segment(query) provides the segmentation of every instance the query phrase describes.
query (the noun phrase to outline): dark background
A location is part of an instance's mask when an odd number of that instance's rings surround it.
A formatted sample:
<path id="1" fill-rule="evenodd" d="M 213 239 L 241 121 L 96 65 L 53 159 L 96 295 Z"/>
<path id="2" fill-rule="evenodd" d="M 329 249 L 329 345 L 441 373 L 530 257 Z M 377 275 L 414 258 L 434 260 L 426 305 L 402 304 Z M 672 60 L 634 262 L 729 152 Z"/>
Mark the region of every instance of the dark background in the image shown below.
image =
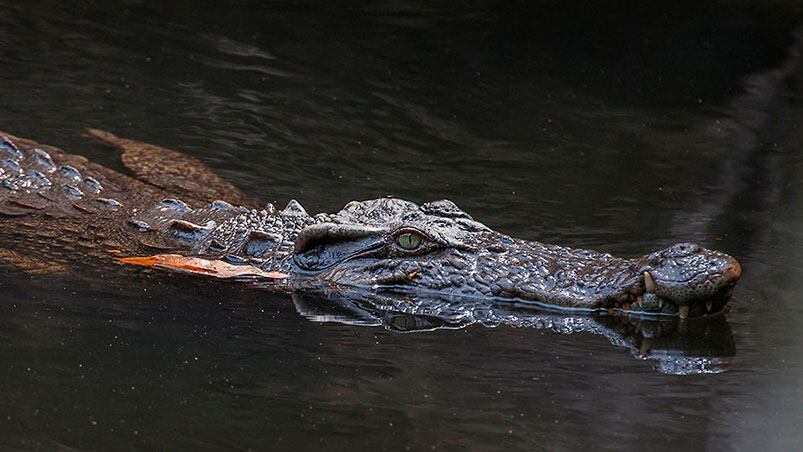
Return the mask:
<path id="1" fill-rule="evenodd" d="M 799 450 L 803 417 L 803 341 L 797 333 L 803 319 L 803 229 L 799 71 L 790 71 L 783 83 L 768 84 L 767 72 L 784 63 L 803 9 L 791 2 L 455 2 L 385 1 L 360 4 L 176 2 L 0 3 L 0 129 L 70 150 L 119 169 L 117 155 L 88 143 L 79 132 L 91 126 L 194 154 L 252 196 L 282 204 L 295 197 L 310 211 L 335 211 L 350 200 L 392 195 L 418 202 L 448 198 L 491 227 L 517 237 L 636 256 L 678 241 L 693 241 L 735 255 L 745 272 L 728 315 L 738 349 L 730 371 L 714 375 L 666 376 L 600 337 L 501 326 L 402 334 L 375 328 L 312 322 L 297 314 L 289 298 L 189 279 L 151 276 L 132 281 L 97 278 L 95 285 L 10 274 L 0 277 L 0 444 L 7 448 L 164 449 L 521 449 Z M 745 91 L 743 79 L 762 82 Z"/>

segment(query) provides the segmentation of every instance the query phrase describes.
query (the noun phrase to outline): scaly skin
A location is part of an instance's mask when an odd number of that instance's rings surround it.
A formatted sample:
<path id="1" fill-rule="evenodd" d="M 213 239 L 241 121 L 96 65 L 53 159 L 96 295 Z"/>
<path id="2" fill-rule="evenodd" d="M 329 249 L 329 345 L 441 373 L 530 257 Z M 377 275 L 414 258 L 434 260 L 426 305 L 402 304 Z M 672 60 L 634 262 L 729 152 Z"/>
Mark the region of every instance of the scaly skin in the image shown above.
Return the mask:
<path id="1" fill-rule="evenodd" d="M 308 215 L 295 200 L 279 213 L 270 205 L 260 211 L 202 197 L 175 199 L 173 193 L 136 180 L 76 156 L 5 134 L 0 140 L 0 215 L 5 217 L 0 233 L 0 246 L 63 266 L 85 261 L 86 255 L 103 256 L 103 247 L 114 249 L 124 255 L 154 254 L 154 249 L 286 273 L 288 277 L 269 286 L 281 290 L 334 287 L 339 291 L 384 290 L 506 299 L 565 309 L 590 310 L 622 309 L 647 314 L 694 316 L 720 310 L 728 300 L 742 269 L 731 256 L 690 244 L 681 244 L 634 259 L 624 259 L 601 253 L 515 239 L 491 230 L 446 200 L 418 205 L 398 199 L 380 199 L 351 203 L 335 214 Z M 403 247 L 400 235 L 415 236 L 414 246 Z"/>

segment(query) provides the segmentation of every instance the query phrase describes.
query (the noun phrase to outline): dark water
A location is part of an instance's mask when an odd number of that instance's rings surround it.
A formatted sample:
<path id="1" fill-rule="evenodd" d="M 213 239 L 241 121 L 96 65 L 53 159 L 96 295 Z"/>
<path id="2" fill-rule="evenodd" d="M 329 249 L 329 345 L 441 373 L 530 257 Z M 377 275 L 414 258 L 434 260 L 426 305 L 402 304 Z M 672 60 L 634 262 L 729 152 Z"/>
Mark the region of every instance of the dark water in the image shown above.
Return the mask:
<path id="1" fill-rule="evenodd" d="M 785 64 L 800 5 L 723 2 L 642 6 L 638 3 L 550 4 L 536 8 L 481 2 L 446 4 L 394 0 L 328 8 L 300 2 L 230 5 L 208 2 L 38 4 L 0 2 L 0 129 L 58 146 L 119 169 L 116 155 L 88 144 L 79 134 L 84 127 L 98 128 L 194 154 L 252 196 L 282 204 L 295 197 L 311 211 L 336 210 L 350 200 L 392 195 L 420 202 L 448 197 L 489 226 L 518 237 L 635 256 L 678 241 L 692 241 L 728 252 L 741 260 L 745 272 L 725 321 L 715 319 L 710 341 L 732 341 L 730 365 L 719 374 L 667 375 L 655 359 L 639 360 L 628 347 L 592 333 L 560 334 L 532 327 L 474 325 L 404 334 L 382 326 L 357 325 L 303 309 L 303 300 L 193 279 L 156 275 L 82 282 L 4 274 L 0 280 L 0 447 L 12 449 L 288 449 L 512 449 L 791 450 L 803 448 L 803 335 L 803 223 L 800 72 L 788 70 L 774 88 L 772 70 Z M 740 81 L 751 73 L 753 83 L 747 92 Z"/>

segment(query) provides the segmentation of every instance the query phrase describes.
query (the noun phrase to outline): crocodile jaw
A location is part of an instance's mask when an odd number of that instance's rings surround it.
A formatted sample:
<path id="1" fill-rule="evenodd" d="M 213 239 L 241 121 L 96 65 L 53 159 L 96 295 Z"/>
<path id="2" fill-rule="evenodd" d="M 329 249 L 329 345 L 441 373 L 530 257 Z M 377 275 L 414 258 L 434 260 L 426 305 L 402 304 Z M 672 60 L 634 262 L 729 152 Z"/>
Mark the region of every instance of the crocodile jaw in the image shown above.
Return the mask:
<path id="1" fill-rule="evenodd" d="M 447 248 L 424 256 L 384 259 L 359 257 L 345 260 L 319 272 L 305 275 L 302 279 L 307 283 L 325 283 L 339 286 L 339 290 L 389 290 L 407 292 L 433 292 L 443 294 L 501 299 L 539 304 L 549 308 L 580 310 L 619 310 L 648 315 L 678 315 L 683 318 L 719 311 L 728 300 L 741 273 L 739 263 L 729 255 L 683 243 L 637 259 L 623 259 L 592 251 L 578 250 L 518 240 L 493 232 L 481 236 L 477 247 Z"/>

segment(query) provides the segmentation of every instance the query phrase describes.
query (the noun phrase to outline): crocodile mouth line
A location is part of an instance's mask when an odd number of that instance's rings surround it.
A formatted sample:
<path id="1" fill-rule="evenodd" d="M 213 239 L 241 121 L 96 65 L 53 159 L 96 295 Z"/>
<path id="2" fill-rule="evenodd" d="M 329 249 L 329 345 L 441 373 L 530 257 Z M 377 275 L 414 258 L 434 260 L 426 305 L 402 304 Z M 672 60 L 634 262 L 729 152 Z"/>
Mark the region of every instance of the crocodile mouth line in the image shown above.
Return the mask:
<path id="1" fill-rule="evenodd" d="M 651 271 L 644 271 L 635 280 L 620 288 L 620 294 L 606 299 L 589 299 L 586 304 L 561 303 L 558 299 L 552 301 L 539 296 L 530 297 L 514 288 L 506 291 L 503 295 L 496 294 L 450 291 L 413 284 L 422 271 L 419 267 L 395 269 L 386 273 L 369 277 L 344 278 L 338 271 L 338 265 L 363 257 L 369 257 L 383 245 L 380 241 L 349 256 L 322 268 L 306 273 L 311 276 L 319 276 L 326 271 L 330 273 L 318 278 L 326 280 L 325 285 L 339 288 L 346 293 L 350 290 L 373 292 L 386 291 L 400 293 L 430 295 L 441 295 L 445 294 L 468 299 L 487 299 L 495 301 L 534 306 L 546 310 L 554 311 L 591 313 L 596 312 L 621 313 L 643 317 L 677 317 L 685 319 L 691 316 L 713 315 L 723 309 L 741 273 L 741 268 L 735 260 L 724 270 L 711 274 L 703 281 L 697 284 L 684 283 L 678 280 L 670 281 L 653 278 Z M 686 281 L 700 279 L 701 272 Z M 375 269 L 369 266 L 368 270 Z"/>
<path id="2" fill-rule="evenodd" d="M 459 299 L 476 300 L 486 300 L 490 302 L 510 304 L 514 306 L 528 306 L 551 312 L 594 314 L 625 315 L 640 318 L 669 318 L 676 317 L 682 320 L 689 318 L 689 305 L 681 305 L 669 300 L 663 300 L 658 310 L 648 310 L 648 307 L 640 306 L 637 300 L 638 296 L 633 296 L 624 301 L 619 300 L 609 306 L 574 306 L 562 305 L 534 299 L 527 299 L 520 297 L 507 297 L 478 294 L 455 293 L 449 295 Z M 349 293 L 345 288 L 375 292 L 382 292 L 395 293 L 402 295 L 408 294 L 440 296 L 445 296 L 442 291 L 420 287 L 412 287 L 404 284 L 414 278 L 415 274 L 394 274 L 383 277 L 370 279 L 370 284 L 360 284 L 329 280 L 325 285 L 332 288 L 341 288 L 340 292 Z M 706 305 L 705 315 L 709 316 L 723 312 L 726 305 L 715 304 L 712 297 L 711 302 L 707 301 L 700 302 Z"/>

